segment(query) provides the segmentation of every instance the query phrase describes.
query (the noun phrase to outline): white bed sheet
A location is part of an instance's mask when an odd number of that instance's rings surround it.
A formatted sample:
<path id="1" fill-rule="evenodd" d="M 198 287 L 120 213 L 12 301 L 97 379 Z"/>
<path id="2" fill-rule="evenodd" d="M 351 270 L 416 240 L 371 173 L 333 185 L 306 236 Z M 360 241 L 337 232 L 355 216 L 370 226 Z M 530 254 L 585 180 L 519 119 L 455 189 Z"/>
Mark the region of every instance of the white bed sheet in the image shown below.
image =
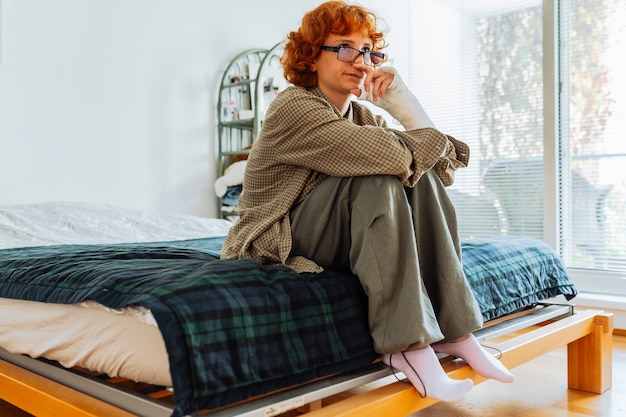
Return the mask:
<path id="1" fill-rule="evenodd" d="M 28 205 L 0 206 L 0 249 L 15 247 L 63 244 L 119 243 L 181 240 L 225 235 L 232 224 L 229 220 L 202 217 L 184 214 L 154 214 L 113 206 L 83 203 L 52 202 Z"/>
<path id="2" fill-rule="evenodd" d="M 140 306 L 131 306 L 118 310 L 112 310 L 90 300 L 74 305 L 53 304 L 0 298 L 0 346 L 10 352 L 54 360 L 66 367 L 78 366 L 110 375 L 158 385 L 171 386 L 168 358 L 161 334 L 150 311 Z M 6 206 L 0 207 L 0 249 L 42 245 L 120 243 L 181 240 L 225 235 L 232 224 L 226 220 L 179 214 L 153 214 L 112 206 L 78 203 L 54 202 L 32 205 Z"/>

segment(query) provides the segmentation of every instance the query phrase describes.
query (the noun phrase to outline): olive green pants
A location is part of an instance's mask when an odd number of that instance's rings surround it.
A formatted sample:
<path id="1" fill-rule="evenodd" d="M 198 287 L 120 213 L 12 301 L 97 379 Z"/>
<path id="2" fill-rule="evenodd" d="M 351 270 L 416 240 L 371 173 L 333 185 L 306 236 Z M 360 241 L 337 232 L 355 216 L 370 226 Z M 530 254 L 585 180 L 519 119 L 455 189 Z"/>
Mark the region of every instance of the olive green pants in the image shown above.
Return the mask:
<path id="1" fill-rule="evenodd" d="M 314 261 L 326 269 L 350 271 L 358 277 L 368 297 L 369 324 L 375 350 L 380 353 L 396 353 L 428 345 L 441 340 L 453 340 L 481 327 L 482 321 L 478 306 L 465 277 L 462 267 L 455 211 L 438 176 L 431 170 L 422 176 L 414 188 L 404 187 L 395 176 L 350 177 L 346 178 L 329 177 L 290 213 L 293 244 L 291 254 L 303 256 Z"/>

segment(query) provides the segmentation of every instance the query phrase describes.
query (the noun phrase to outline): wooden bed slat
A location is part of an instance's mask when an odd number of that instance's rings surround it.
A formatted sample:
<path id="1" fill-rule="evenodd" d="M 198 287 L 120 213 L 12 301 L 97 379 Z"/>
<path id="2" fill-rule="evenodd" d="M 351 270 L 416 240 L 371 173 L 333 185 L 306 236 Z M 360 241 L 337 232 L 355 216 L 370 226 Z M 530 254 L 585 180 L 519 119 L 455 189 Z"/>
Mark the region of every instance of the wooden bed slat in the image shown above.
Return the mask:
<path id="1" fill-rule="evenodd" d="M 612 331 L 612 316 L 595 310 L 587 310 L 536 329 L 499 344 L 489 344 L 502 352 L 501 361 L 509 368 L 513 368 L 559 347 L 573 344 L 578 356 L 570 360 L 570 375 L 577 376 L 573 379 L 579 382 L 589 377 L 588 368 L 601 364 L 603 369 L 602 378 L 605 384 L 603 388 L 611 388 L 611 378 L 606 369 L 610 368 L 611 356 L 606 354 L 612 350 L 612 340 L 610 336 Z M 306 417 L 375 417 L 383 415 L 387 417 L 403 417 L 432 405 L 436 400 L 421 398 L 412 385 L 402 382 L 396 382 L 352 397 L 307 414 Z M 476 384 L 485 380 L 466 365 L 459 365 L 457 361 L 444 364 L 444 368 L 450 377 L 458 379 L 471 378 Z M 591 351 L 595 351 L 593 361 L 589 362 L 588 356 Z M 587 389 L 580 384 L 569 388 L 578 389 Z M 600 348 L 594 345 L 599 342 L 603 346 Z M 568 383 L 573 383 L 570 377 Z M 592 388 L 596 388 L 592 383 Z"/>
<path id="2" fill-rule="evenodd" d="M 30 398 L 40 395 L 46 400 L 45 396 L 52 395 L 58 403 L 75 404 L 74 397 L 77 393 L 105 405 L 112 410 L 124 410 L 121 416 L 166 417 L 170 416 L 172 412 L 171 401 L 154 400 L 145 392 L 137 392 L 132 388 L 147 386 L 154 392 L 155 386 L 122 379 L 119 384 L 110 384 L 102 375 L 91 372 L 79 372 L 79 368 L 67 370 L 51 361 L 33 359 L 24 355 L 13 355 L 0 347 L 0 364 L 10 364 L 21 370 L 21 375 L 29 374 L 40 378 L 51 384 L 42 387 L 43 391 L 31 389 L 27 384 L 13 384 L 11 391 L 3 390 L 4 386 L 0 384 L 0 397 L 19 407 L 12 398 L 24 396 Z M 94 417 L 88 409 L 86 414 L 67 414 L 73 417 L 77 416 Z M 0 382 L 2 382 L 3 368 L 0 368 Z M 23 380 L 16 376 L 11 375 L 11 379 Z M 58 391 L 57 387 L 64 387 L 62 391 Z M 100 415 L 113 415 L 106 412 Z M 48 392 L 47 387 L 54 391 Z M 45 413 L 37 415 L 49 415 Z"/>
<path id="3" fill-rule="evenodd" d="M 133 415 L 92 397 L 55 382 L 17 366 L 0 360 L 0 396 L 19 408 L 36 416 L 59 417 L 133 417 Z"/>

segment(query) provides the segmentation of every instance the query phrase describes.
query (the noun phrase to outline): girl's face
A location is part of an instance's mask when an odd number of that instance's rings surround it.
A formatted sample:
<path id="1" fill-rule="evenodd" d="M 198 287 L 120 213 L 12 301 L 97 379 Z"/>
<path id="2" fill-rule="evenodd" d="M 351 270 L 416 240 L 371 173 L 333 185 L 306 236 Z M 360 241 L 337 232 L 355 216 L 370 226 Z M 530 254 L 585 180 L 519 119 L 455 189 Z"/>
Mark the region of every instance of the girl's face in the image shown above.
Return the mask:
<path id="1" fill-rule="evenodd" d="M 317 72 L 318 86 L 338 109 L 343 112 L 348 103 L 352 91 L 358 89 L 365 75 L 363 69 L 365 65 L 356 65 L 363 63 L 363 55 L 359 56 L 354 63 L 345 62 L 338 60 L 337 52 L 325 50 L 321 50 L 319 56 L 315 59 L 312 70 Z M 346 36 L 333 34 L 328 35 L 323 46 L 337 47 L 346 46 L 361 51 L 368 51 L 372 49 L 372 42 L 365 32 L 355 32 Z"/>

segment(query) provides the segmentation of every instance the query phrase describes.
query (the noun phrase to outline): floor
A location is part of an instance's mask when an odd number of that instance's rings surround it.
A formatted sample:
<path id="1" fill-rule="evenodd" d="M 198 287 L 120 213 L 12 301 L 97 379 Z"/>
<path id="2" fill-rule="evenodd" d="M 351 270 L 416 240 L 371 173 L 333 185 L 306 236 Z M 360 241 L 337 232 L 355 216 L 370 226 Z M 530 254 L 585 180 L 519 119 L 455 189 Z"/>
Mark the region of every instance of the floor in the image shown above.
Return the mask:
<path id="1" fill-rule="evenodd" d="M 439 403 L 410 416 L 413 417 L 558 417 L 581 417 L 585 416 L 604 417 L 626 417 L 626 335 L 615 335 L 614 339 L 613 360 L 613 388 L 602 395 L 596 395 L 567 389 L 567 360 L 565 348 L 558 349 L 512 370 L 516 375 L 516 381 L 512 384 L 505 384 L 494 381 L 486 381 L 474 387 L 464 401 L 456 403 Z"/>

